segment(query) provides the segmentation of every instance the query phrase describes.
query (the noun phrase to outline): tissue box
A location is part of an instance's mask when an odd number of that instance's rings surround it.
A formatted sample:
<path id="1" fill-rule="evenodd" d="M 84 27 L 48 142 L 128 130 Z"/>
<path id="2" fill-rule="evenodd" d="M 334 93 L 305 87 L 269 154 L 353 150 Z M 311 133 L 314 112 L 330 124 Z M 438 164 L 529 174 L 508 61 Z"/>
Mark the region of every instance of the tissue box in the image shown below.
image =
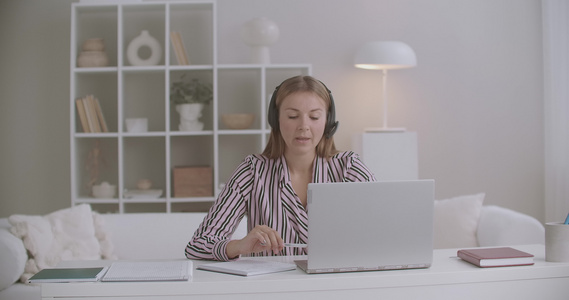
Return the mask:
<path id="1" fill-rule="evenodd" d="M 173 189 L 174 197 L 209 197 L 213 196 L 212 169 L 211 167 L 203 166 L 194 166 L 190 167 L 175 167 L 173 173 Z"/>

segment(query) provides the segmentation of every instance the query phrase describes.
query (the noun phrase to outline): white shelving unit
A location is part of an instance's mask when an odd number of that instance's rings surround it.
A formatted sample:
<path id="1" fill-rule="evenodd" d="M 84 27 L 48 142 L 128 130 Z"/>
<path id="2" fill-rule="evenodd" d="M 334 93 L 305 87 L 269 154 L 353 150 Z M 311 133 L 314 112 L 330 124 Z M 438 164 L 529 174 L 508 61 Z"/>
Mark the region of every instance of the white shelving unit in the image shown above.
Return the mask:
<path id="1" fill-rule="evenodd" d="M 311 75 L 311 64 L 217 64 L 217 22 L 215 1 L 154 2 L 98 4 L 72 3 L 70 93 L 71 181 L 72 204 L 90 203 L 94 209 L 103 212 L 170 212 L 192 210 L 196 202 L 212 202 L 219 192 L 218 187 L 225 182 L 247 154 L 262 152 L 270 131 L 266 118 L 269 96 L 276 85 L 286 78 L 300 74 Z M 178 115 L 169 100 L 170 83 L 184 75 L 211 83 L 214 88 L 214 100 L 204 110 L 200 121 L 204 123 L 204 131 L 178 131 Z M 210 166 L 213 172 L 213 188 L 211 197 L 173 198 L 172 171 L 176 166 Z M 162 55 L 159 65 L 134 67 L 127 62 L 126 51 L 128 43 L 145 29 L 161 43 Z M 74 101 L 92 93 L 100 102 L 109 130 L 104 133 L 84 133 Z M 108 66 L 91 68 L 77 67 L 77 59 L 84 41 L 90 38 L 103 38 L 106 46 L 105 51 L 109 59 Z M 104 199 L 92 197 L 88 184 L 90 177 L 88 170 L 89 155 L 93 153 L 93 149 L 98 149 L 99 173 L 97 184 L 104 181 L 117 185 L 117 195 L 113 198 Z M 254 113 L 256 117 L 251 129 L 243 130 L 226 129 L 221 121 L 221 113 Z M 136 181 L 144 178 L 153 181 L 153 188 L 164 191 L 159 198 L 125 198 L 123 191 L 136 189 Z M 170 31 L 180 31 L 191 65 L 179 65 L 170 41 Z M 125 118 L 148 118 L 148 133 L 130 133 L 126 131 Z"/>

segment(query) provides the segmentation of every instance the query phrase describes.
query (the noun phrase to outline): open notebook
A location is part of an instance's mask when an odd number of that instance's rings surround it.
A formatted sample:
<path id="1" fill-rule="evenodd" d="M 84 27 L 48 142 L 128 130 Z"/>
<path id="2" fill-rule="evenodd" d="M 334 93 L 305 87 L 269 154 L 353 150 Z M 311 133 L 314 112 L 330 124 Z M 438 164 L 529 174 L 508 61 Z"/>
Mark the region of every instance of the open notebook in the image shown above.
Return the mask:
<path id="1" fill-rule="evenodd" d="M 218 262 L 200 265 L 196 269 L 202 270 L 211 271 L 244 276 L 252 276 L 287 271 L 296 269 L 296 264 L 280 262 L 260 260 L 246 259 L 240 259 L 235 261 Z"/>
<path id="2" fill-rule="evenodd" d="M 112 263 L 107 272 L 102 278 L 101 281 L 109 282 L 118 281 L 186 281 L 192 276 L 192 262 L 187 260 L 181 260 L 179 261 L 134 261 L 130 262 L 124 261 L 120 261 Z"/>

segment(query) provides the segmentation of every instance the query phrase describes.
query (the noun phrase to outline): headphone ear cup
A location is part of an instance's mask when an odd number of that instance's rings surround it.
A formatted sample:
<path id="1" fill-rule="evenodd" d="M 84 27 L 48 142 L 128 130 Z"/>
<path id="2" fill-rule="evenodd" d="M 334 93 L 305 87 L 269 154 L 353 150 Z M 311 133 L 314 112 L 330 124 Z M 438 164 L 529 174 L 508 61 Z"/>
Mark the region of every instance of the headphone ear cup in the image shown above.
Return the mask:
<path id="1" fill-rule="evenodd" d="M 328 113 L 327 122 L 325 129 L 325 134 L 326 138 L 331 138 L 334 134 L 339 126 L 339 122 L 336 121 L 335 114 L 335 105 L 333 97 L 331 91 L 322 83 L 326 88 L 329 93 L 330 100 L 330 104 Z"/>
<path id="2" fill-rule="evenodd" d="M 335 121 L 330 127 L 327 127 L 325 134 L 326 138 L 330 138 L 334 135 L 337 130 L 339 126 L 339 122 Z"/>

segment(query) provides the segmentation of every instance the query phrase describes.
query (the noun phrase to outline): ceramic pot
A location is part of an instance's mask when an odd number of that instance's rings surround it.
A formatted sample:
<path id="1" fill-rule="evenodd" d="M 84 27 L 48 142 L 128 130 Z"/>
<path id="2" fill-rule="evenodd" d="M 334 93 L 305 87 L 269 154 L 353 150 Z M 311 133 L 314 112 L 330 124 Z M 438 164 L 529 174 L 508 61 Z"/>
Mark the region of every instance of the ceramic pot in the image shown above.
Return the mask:
<path id="1" fill-rule="evenodd" d="M 88 39 L 83 43 L 82 48 L 83 51 L 104 51 L 105 47 L 103 38 L 90 38 L 92 39 Z"/>
<path id="2" fill-rule="evenodd" d="M 93 185 L 92 188 L 92 193 L 95 198 L 112 198 L 115 196 L 116 192 L 116 185 L 112 185 L 107 182 L 103 182 L 99 185 Z"/>
<path id="3" fill-rule="evenodd" d="M 77 63 L 78 67 L 100 67 L 107 66 L 108 64 L 108 58 L 105 52 L 99 51 L 82 51 L 79 56 L 77 60 Z"/>

